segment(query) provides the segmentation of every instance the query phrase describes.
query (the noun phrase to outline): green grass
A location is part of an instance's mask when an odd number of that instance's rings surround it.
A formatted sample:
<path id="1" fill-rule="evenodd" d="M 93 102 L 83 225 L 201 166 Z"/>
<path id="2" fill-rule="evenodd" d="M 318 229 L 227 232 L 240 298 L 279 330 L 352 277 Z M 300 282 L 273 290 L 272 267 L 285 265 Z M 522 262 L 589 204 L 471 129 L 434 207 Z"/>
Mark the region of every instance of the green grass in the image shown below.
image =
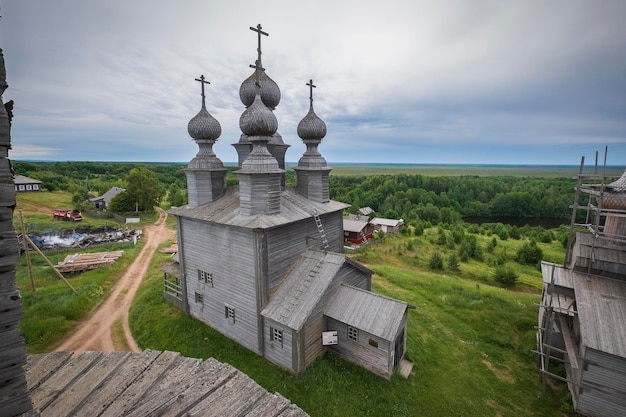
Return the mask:
<path id="1" fill-rule="evenodd" d="M 331 175 L 340 176 L 364 176 L 373 175 L 418 174 L 430 176 L 513 176 L 553 178 L 572 178 L 578 173 L 579 166 L 544 166 L 538 165 L 534 166 L 514 165 L 441 165 L 419 164 L 360 164 L 330 163 L 332 170 Z M 624 168 L 612 167 L 607 167 L 606 176 L 620 176 Z"/>
<path id="2" fill-rule="evenodd" d="M 143 245 L 143 241 L 139 240 L 136 246 L 129 243 L 105 245 L 77 251 L 49 255 L 48 258 L 54 265 L 71 253 L 98 252 L 105 251 L 124 250 L 124 254 L 115 264 L 77 274 L 63 274 L 77 292 L 75 293 L 61 280 L 57 276 L 40 255 L 31 252 L 32 269 L 36 291 L 33 295 L 25 257 L 21 257 L 17 265 L 17 281 L 23 300 L 24 313 L 20 328 L 27 344 L 27 349 L 30 354 L 50 351 L 65 338 L 78 322 L 96 308 L 110 293 L 112 286 L 126 270 Z"/>
<path id="3" fill-rule="evenodd" d="M 404 300 L 416 308 L 409 311 L 409 325 L 407 341 L 407 356 L 414 364 L 414 374 L 407 380 L 397 375 L 387 381 L 330 353 L 320 358 L 299 377 L 272 364 L 196 320 L 185 315 L 163 299 L 161 265 L 170 259 L 167 255 L 157 254 L 151 263 L 149 276 L 142 284 L 130 314 L 130 322 L 135 338 L 142 348 L 177 351 L 186 356 L 202 358 L 212 357 L 231 364 L 251 377 L 270 392 L 279 392 L 313 416 L 484 416 L 489 415 L 512 416 L 567 416 L 568 392 L 563 387 L 556 389 L 549 388 L 545 397 L 540 397 L 541 389 L 536 357 L 533 353 L 539 293 L 523 293 L 510 291 L 461 277 L 409 268 L 397 256 L 390 260 L 393 265 L 367 263 L 376 272 L 373 282 L 374 291 Z M 372 252 L 372 257 L 395 245 L 389 240 Z"/>

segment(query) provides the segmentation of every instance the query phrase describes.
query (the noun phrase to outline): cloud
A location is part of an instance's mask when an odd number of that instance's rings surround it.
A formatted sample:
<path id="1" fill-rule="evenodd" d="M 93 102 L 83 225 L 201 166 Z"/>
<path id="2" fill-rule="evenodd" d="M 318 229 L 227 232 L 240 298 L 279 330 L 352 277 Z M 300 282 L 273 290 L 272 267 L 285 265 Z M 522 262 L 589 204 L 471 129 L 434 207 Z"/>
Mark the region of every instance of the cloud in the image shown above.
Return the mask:
<path id="1" fill-rule="evenodd" d="M 512 154 L 498 153 L 499 162 L 519 161 L 517 146 L 616 144 L 622 150 L 626 139 L 626 54 L 625 2 L 608 0 L 600 6 L 583 0 L 505 2 L 489 0 L 403 1 L 317 1 L 304 8 L 299 3 L 283 0 L 265 4 L 244 0 L 236 2 L 117 0 L 102 2 L 25 0 L 3 3 L 0 40 L 7 62 L 9 88 L 3 98 L 15 98 L 14 142 L 49 149 L 51 158 L 73 157 L 88 159 L 166 160 L 175 156 L 188 162 L 198 150 L 186 132 L 187 121 L 200 110 L 199 84 L 193 80 L 203 73 L 211 83 L 207 88 L 207 109 L 222 124 L 223 134 L 214 149 L 223 160 L 233 159 L 232 143 L 240 136 L 238 123 L 243 107 L 237 94 L 241 82 L 253 72 L 249 67 L 257 57 L 257 35 L 248 28 L 260 23 L 270 36 L 262 38 L 263 66 L 281 88 L 282 100 L 275 112 L 283 138 L 292 146 L 287 154 L 296 161 L 304 150 L 294 130 L 307 111 L 309 90 L 305 83 L 312 78 L 317 86 L 313 98 L 316 113 L 328 123 L 328 137 L 320 149 L 338 160 L 385 158 L 425 162 L 424 155 L 432 159 L 492 158 L 487 156 L 496 144 L 508 144 Z M 70 146 L 82 148 L 79 152 L 58 147 L 58 138 L 77 138 Z M 555 163 L 566 163 L 570 155 L 554 155 Z M 468 153 L 462 147 L 483 147 L 483 152 Z M 626 154 L 614 153 L 619 163 L 626 163 Z M 123 152 L 110 144 L 125 145 Z"/>

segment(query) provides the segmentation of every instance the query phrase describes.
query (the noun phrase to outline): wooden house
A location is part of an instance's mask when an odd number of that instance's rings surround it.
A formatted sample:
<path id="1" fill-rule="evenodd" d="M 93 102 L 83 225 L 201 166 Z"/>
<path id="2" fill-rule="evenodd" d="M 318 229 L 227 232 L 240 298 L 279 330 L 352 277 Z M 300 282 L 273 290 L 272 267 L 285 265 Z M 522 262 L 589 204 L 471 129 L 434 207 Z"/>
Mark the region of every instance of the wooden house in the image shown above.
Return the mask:
<path id="1" fill-rule="evenodd" d="M 97 197 L 93 197 L 88 200 L 93 205 L 95 209 L 100 210 L 106 210 L 108 207 L 112 199 L 119 194 L 126 191 L 125 189 L 118 187 L 112 187 L 102 195 Z"/>
<path id="2" fill-rule="evenodd" d="M 401 219 L 397 220 L 397 219 L 375 218 L 370 221 L 376 231 L 381 231 L 386 233 L 395 234 L 399 233 L 404 225 L 404 221 Z"/>
<path id="3" fill-rule="evenodd" d="M 36 192 L 42 190 L 42 183 L 41 181 L 24 176 L 20 175 L 15 175 L 14 180 L 15 191 L 20 192 Z"/>
<path id="4" fill-rule="evenodd" d="M 370 293 L 372 271 L 346 257 L 343 251 L 344 234 L 343 214 L 346 204 L 330 200 L 328 176 L 331 169 L 318 151 L 318 146 L 326 133 L 326 124 L 314 113 L 312 96 L 313 82 L 308 83 L 311 95 L 309 111 L 298 125 L 297 132 L 307 148 L 296 167 L 297 185 L 293 188 L 285 188 L 284 156 L 287 146 L 277 132 L 278 123 L 272 111 L 280 101 L 280 89 L 261 68 L 260 47 L 255 71 L 241 86 L 239 93 L 245 108 L 240 118 L 241 136 L 235 147 L 239 155 L 238 186 L 226 187 L 226 170 L 211 148 L 221 133 L 220 124 L 206 111 L 203 76 L 199 78 L 202 88 L 201 111 L 188 123 L 188 132 L 201 149 L 186 169 L 190 204 L 169 210 L 177 219 L 178 245 L 178 278 L 166 279 L 165 296 L 182 307 L 186 312 L 272 362 L 297 373 L 303 372 L 318 356 L 330 349 L 386 378 L 392 375 L 404 353 L 406 342 L 406 303 Z M 336 346 L 325 344 L 322 336 L 327 332 L 348 332 L 347 326 L 380 341 L 377 349 L 355 349 L 347 333 L 338 337 Z M 354 314 L 366 315 L 358 319 L 342 313 L 336 303 L 358 303 L 364 293 L 370 294 L 376 299 L 366 301 L 374 309 Z M 391 329 L 380 335 L 379 328 Z"/>
<path id="5" fill-rule="evenodd" d="M 540 356 L 542 376 L 551 376 L 567 382 L 576 412 L 584 415 L 595 416 L 626 416 L 626 173 L 614 182 L 585 184 L 581 163 L 576 199 L 581 192 L 589 195 L 590 203 L 578 207 L 575 202 L 565 264 L 561 265 L 547 262 L 541 263 L 544 286 L 538 319 L 537 350 Z M 587 224 L 575 224 L 577 210 L 584 210 Z M 557 374 L 555 363 L 564 364 L 566 375 Z"/>
<path id="6" fill-rule="evenodd" d="M 367 217 L 364 218 L 359 216 L 356 216 L 352 218 L 343 219 L 344 241 L 346 243 L 360 245 L 373 237 L 374 226 L 368 221 Z"/>

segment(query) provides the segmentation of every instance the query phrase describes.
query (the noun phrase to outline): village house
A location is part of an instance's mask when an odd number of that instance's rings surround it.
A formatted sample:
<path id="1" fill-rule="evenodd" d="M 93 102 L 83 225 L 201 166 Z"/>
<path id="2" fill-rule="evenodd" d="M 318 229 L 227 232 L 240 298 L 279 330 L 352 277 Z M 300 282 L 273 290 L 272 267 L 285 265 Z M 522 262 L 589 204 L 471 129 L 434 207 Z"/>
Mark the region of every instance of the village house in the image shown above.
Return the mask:
<path id="1" fill-rule="evenodd" d="M 404 220 L 400 219 L 373 218 L 370 222 L 373 226 L 375 231 L 381 231 L 385 233 L 395 234 L 399 233 L 404 225 Z"/>
<path id="2" fill-rule="evenodd" d="M 100 196 L 96 197 L 89 198 L 88 201 L 93 205 L 95 209 L 100 210 L 106 210 L 110 203 L 113 198 L 122 192 L 125 192 L 125 189 L 118 187 L 114 186 Z"/>
<path id="3" fill-rule="evenodd" d="M 343 220 L 344 238 L 345 243 L 360 245 L 373 237 L 374 226 L 369 221 L 367 217 L 355 215 Z"/>
<path id="4" fill-rule="evenodd" d="M 288 146 L 277 131 L 278 123 L 273 111 L 280 101 L 280 88 L 267 74 L 261 64 L 261 37 L 266 34 L 259 25 L 253 29 L 258 35 L 258 54 L 253 73 L 240 85 L 239 96 L 245 108 L 239 120 L 242 135 L 234 146 L 238 154 L 238 186 L 226 186 L 226 170 L 212 148 L 221 133 L 221 125 L 206 109 L 204 88 L 208 82 L 201 75 L 201 110 L 188 123 L 188 132 L 200 148 L 186 170 L 189 204 L 168 211 L 176 217 L 178 240 L 178 263 L 166 269 L 164 296 L 189 314 L 270 361 L 296 373 L 301 373 L 319 356 L 330 350 L 385 378 L 391 377 L 405 356 L 408 303 L 371 293 L 372 271 L 344 255 L 343 211 L 349 205 L 329 199 L 329 167 L 317 148 L 326 134 L 326 125 L 313 110 L 313 82 L 309 80 L 309 110 L 297 127 L 297 133 L 307 147 L 296 167 L 297 185 L 293 188 L 285 187 L 285 153 Z"/>
<path id="5" fill-rule="evenodd" d="M 21 175 L 14 175 L 14 181 L 15 191 L 19 192 L 23 192 L 42 191 L 42 181 L 34 179 Z"/>
<path id="6" fill-rule="evenodd" d="M 605 177 L 598 181 L 599 175 L 584 175 L 581 162 L 565 263 L 561 265 L 543 261 L 541 265 L 544 285 L 538 319 L 537 346 L 544 383 L 547 375 L 566 382 L 571 393 L 573 404 L 577 413 L 592 416 L 626 416 L 626 172 L 618 179 L 609 183 Z M 578 205 L 579 197 L 583 193 L 588 195 L 590 204 Z M 575 223 L 580 218 L 586 219 L 584 224 Z M 558 373 L 564 366 L 566 374 Z"/>

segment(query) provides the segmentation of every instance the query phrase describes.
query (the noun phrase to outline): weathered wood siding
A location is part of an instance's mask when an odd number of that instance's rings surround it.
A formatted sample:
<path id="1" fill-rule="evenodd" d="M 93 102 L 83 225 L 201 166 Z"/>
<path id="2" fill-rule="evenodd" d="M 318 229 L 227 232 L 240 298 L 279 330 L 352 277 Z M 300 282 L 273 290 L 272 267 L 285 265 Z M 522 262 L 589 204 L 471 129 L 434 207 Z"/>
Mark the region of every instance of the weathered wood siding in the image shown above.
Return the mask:
<path id="1" fill-rule="evenodd" d="M 181 224 L 184 240 L 181 252 L 184 267 L 188 302 L 191 315 L 255 352 L 261 354 L 258 335 L 258 314 L 256 272 L 257 268 L 257 259 L 255 253 L 255 239 L 254 230 L 197 221 L 183 218 Z M 213 285 L 198 280 L 198 269 L 212 274 Z M 225 306 L 229 306 L 235 309 L 235 322 L 225 316 Z M 196 293 L 202 294 L 203 302 L 196 302 Z"/>
<path id="2" fill-rule="evenodd" d="M 61 416 L 102 417 L 185 416 L 227 416 L 306 417 L 306 413 L 279 394 L 271 394 L 241 372 L 227 364 L 221 363 L 212 358 L 205 360 L 181 357 L 178 353 L 147 350 L 141 353 L 121 352 L 84 352 L 74 355 L 70 352 L 56 352 L 29 356 L 26 377 L 37 415 L 54 417 Z M 4 408 L 0 408 L 0 416 L 13 415 Z"/>
<path id="3" fill-rule="evenodd" d="M 302 372 L 319 356 L 325 352 L 326 348 L 321 342 L 322 332 L 335 329 L 327 329 L 326 319 L 323 314 L 324 308 L 339 286 L 344 283 L 367 290 L 371 290 L 371 276 L 352 266 L 344 263 L 335 277 L 335 279 L 328 288 L 325 294 L 320 300 L 312 311 L 304 326 L 304 360 L 303 367 L 298 371 Z"/>
<path id="4" fill-rule="evenodd" d="M 586 349 L 585 362 L 582 374 L 582 379 L 578 394 L 577 412 L 595 416 L 626 416 L 626 359 L 593 349 Z"/>
<path id="5" fill-rule="evenodd" d="M 328 317 L 327 322 L 327 330 L 337 330 L 338 334 L 338 344 L 328 347 L 347 360 L 355 363 L 376 374 L 388 379 L 390 378 L 394 369 L 389 367 L 391 352 L 394 348 L 393 343 L 359 329 L 357 342 L 348 338 L 348 325 Z M 378 342 L 378 347 L 370 346 L 370 339 Z"/>
<path id="6" fill-rule="evenodd" d="M 278 365 L 286 368 L 295 372 L 298 370 L 294 368 L 294 363 L 293 359 L 294 355 L 294 343 L 292 330 L 284 326 L 269 319 L 264 320 L 264 344 L 265 350 L 264 357 L 270 361 Z M 283 331 L 282 347 L 280 343 L 271 340 L 271 328 L 276 328 Z"/>
<path id="7" fill-rule="evenodd" d="M 318 247 L 321 242 L 320 234 L 317 228 L 314 218 L 309 218 L 271 229 L 267 231 L 268 274 L 269 290 L 270 294 L 274 291 L 293 266 L 298 257 L 308 248 L 314 246 Z M 343 223 L 340 211 L 320 216 L 321 221 L 330 246 L 328 250 L 334 252 L 343 253 Z"/>

